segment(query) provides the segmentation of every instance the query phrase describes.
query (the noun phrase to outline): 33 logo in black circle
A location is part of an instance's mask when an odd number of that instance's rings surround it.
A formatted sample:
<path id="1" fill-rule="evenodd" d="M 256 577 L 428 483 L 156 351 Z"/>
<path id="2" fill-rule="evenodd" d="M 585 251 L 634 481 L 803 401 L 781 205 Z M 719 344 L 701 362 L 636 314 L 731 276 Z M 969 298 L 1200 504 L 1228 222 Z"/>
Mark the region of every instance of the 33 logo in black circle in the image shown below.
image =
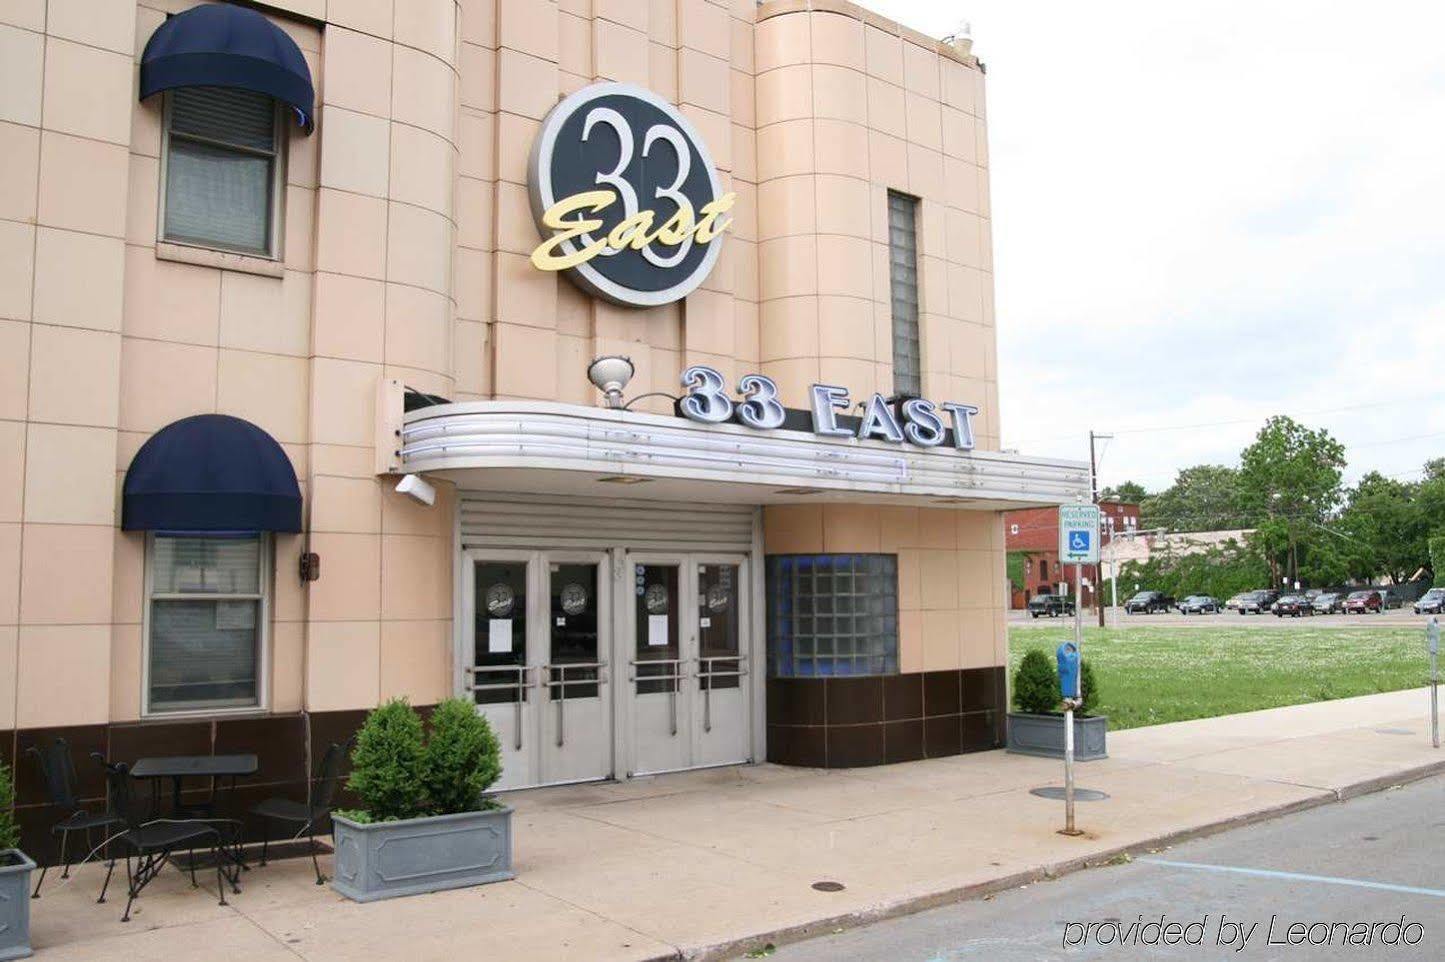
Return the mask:
<path id="1" fill-rule="evenodd" d="M 648 91 L 629 84 L 599 82 L 564 98 L 546 117 L 532 151 L 529 169 L 531 204 L 544 239 L 530 255 L 538 269 L 564 271 L 585 290 L 617 303 L 641 307 L 665 304 L 686 296 L 705 279 L 720 255 L 720 236 L 732 222 L 728 216 L 736 195 L 722 192 L 712 159 L 696 130 L 672 105 Z"/>

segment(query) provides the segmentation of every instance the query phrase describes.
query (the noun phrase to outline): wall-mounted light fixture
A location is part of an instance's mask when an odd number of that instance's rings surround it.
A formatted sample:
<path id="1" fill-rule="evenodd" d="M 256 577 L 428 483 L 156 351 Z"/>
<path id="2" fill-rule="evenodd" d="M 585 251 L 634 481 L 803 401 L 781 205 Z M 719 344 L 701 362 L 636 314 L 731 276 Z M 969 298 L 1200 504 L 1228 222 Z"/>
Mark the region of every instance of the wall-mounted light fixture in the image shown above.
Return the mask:
<path id="1" fill-rule="evenodd" d="M 406 474 L 397 485 L 395 490 L 428 507 L 434 505 L 436 497 L 436 488 L 417 474 Z"/>
<path id="2" fill-rule="evenodd" d="M 623 392 L 635 373 L 635 368 L 630 359 L 624 356 L 608 355 L 595 358 L 590 364 L 587 370 L 588 379 L 604 396 L 604 405 L 609 408 L 622 408 Z"/>

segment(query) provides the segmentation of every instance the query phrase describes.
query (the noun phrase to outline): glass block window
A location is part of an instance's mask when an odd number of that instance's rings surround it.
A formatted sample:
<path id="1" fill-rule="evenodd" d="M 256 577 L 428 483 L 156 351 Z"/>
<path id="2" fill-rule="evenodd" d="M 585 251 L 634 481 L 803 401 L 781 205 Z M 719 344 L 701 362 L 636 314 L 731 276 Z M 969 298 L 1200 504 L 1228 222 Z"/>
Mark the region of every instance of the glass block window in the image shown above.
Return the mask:
<path id="1" fill-rule="evenodd" d="M 279 147 L 284 141 L 284 127 L 274 99 L 245 90 L 200 87 L 174 90 L 168 95 L 163 194 L 162 240 L 266 256 L 275 256 L 281 168 Z"/>
<path id="2" fill-rule="evenodd" d="M 898 670 L 897 556 L 882 554 L 820 554 L 816 555 L 770 555 L 767 559 L 767 591 L 769 670 L 774 677 L 795 677 L 896 674 Z"/>
<path id="3" fill-rule="evenodd" d="M 921 354 L 919 328 L 919 293 L 917 257 L 917 199 L 891 190 L 888 194 L 890 286 L 893 346 L 894 394 L 906 396 L 921 396 Z"/>
<path id="4" fill-rule="evenodd" d="M 262 534 L 214 537 L 156 534 L 149 544 L 149 594 L 146 618 L 146 709 L 148 713 L 246 708 L 262 705 L 260 683 L 264 633 L 267 617 L 269 540 Z"/>

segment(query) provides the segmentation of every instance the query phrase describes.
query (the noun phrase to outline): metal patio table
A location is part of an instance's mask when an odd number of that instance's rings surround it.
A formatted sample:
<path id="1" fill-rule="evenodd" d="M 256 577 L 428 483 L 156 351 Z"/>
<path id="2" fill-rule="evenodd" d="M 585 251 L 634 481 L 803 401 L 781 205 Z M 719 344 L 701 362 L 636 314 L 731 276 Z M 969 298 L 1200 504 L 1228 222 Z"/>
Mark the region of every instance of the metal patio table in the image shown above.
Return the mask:
<path id="1" fill-rule="evenodd" d="M 129 772 L 134 779 L 152 781 L 153 817 L 160 815 L 160 781 L 168 777 L 172 783 L 172 813 L 179 818 L 191 817 L 215 824 L 224 823 L 232 829 L 231 844 L 221 846 L 227 857 L 234 863 L 236 875 L 230 879 L 234 888 L 240 871 L 246 869 L 241 841 L 241 824 L 233 819 L 214 818 L 216 779 L 229 779 L 229 789 L 234 791 L 237 778 L 256 774 L 259 769 L 258 757 L 250 752 L 245 754 L 146 757 L 138 759 Z M 182 802 L 182 783 L 187 778 L 210 778 L 210 798 L 203 806 L 188 808 Z"/>

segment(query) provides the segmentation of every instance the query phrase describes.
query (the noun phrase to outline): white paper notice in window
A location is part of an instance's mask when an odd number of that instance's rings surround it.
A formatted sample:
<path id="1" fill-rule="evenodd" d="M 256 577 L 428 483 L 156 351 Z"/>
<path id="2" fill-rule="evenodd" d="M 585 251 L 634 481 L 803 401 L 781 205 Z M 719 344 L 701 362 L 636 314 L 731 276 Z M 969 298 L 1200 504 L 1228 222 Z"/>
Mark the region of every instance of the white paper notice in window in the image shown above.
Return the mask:
<path id="1" fill-rule="evenodd" d="M 661 615 L 648 615 L 648 624 L 647 645 L 653 647 L 666 647 L 669 643 L 669 619 L 667 614 Z"/>
<path id="2" fill-rule="evenodd" d="M 253 630 L 255 626 L 255 602 L 249 601 L 242 601 L 232 602 L 220 601 L 215 604 L 215 630 Z"/>
<path id="3" fill-rule="evenodd" d="M 513 636 L 512 627 L 512 619 L 490 619 L 488 631 L 488 653 L 511 653 Z"/>

